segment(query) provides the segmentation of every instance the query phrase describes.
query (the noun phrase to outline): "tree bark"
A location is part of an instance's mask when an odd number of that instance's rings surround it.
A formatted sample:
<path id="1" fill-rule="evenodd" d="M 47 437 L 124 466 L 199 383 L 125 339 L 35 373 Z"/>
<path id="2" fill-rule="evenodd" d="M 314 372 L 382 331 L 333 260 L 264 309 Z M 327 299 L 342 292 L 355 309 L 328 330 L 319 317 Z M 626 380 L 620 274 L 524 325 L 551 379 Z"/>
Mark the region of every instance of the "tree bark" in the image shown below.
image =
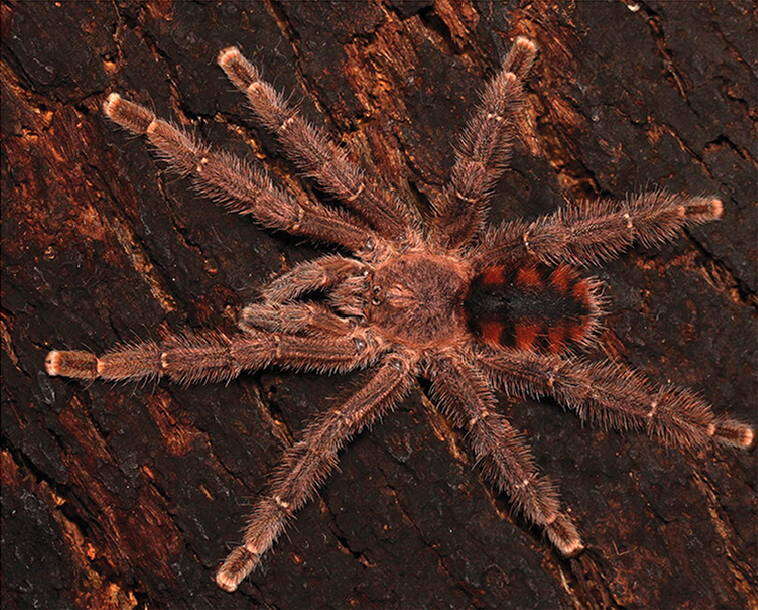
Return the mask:
<path id="1" fill-rule="evenodd" d="M 610 287 L 614 354 L 657 379 L 698 387 L 715 408 L 755 422 L 756 150 L 750 114 L 755 105 L 756 33 L 749 0 L 588 2 L 442 0 L 341 2 L 25 2 L 5 0 L 2 10 L 3 275 L 2 298 L 2 597 L 8 608 L 456 607 L 539 608 L 575 607 L 756 608 L 754 456 L 719 450 L 688 455 L 666 451 L 646 437 L 582 428 L 577 419 L 550 403 L 503 398 L 500 406 L 533 443 L 541 469 L 556 479 L 590 549 L 575 559 L 563 559 L 486 484 L 468 452 L 466 438 L 440 415 L 420 383 L 396 413 L 356 439 L 341 456 L 341 466 L 253 576 L 232 596 L 211 582 L 215 568 L 239 535 L 249 503 L 304 422 L 355 387 L 363 378 L 270 372 L 251 374 L 225 385 L 177 387 L 164 382 L 143 387 L 47 378 L 41 364 L 49 348 L 87 348 L 100 352 L 113 344 L 184 328 L 233 327 L 236 313 L 270 277 L 326 250 L 270 233 L 199 198 L 149 153 L 145 144 L 111 127 L 99 109 L 108 92 L 119 91 L 235 153 L 261 159 L 289 187 L 319 198 L 245 111 L 244 101 L 213 63 L 218 49 L 237 43 L 279 89 L 302 101 L 302 110 L 422 209 L 441 189 L 453 157 L 452 144 L 485 81 L 518 33 L 534 38 L 542 49 L 528 88 L 529 110 L 519 151 L 497 189 L 492 221 L 548 213 L 567 195 L 622 197 L 652 186 L 724 197 L 724 221 L 694 229 L 661 251 L 638 248 L 596 272 Z"/>

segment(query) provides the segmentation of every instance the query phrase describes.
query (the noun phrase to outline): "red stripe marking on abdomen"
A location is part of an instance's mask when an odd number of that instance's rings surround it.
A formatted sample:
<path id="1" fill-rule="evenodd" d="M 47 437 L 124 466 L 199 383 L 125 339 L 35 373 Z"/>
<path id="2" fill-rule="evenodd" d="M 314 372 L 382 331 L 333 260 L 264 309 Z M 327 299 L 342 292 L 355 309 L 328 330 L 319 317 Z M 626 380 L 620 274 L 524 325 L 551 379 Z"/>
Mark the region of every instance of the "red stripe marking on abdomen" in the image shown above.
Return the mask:
<path id="1" fill-rule="evenodd" d="M 500 345 L 501 343 L 501 339 L 504 328 L 504 324 L 499 321 L 485 321 L 481 323 L 481 334 L 483 339 L 488 343 Z"/>
<path id="2" fill-rule="evenodd" d="M 571 267 L 562 263 L 555 269 L 553 271 L 550 276 L 550 281 L 557 291 L 564 294 L 568 292 L 569 286 L 572 281 L 576 279 L 577 275 L 575 270 Z"/>
<path id="3" fill-rule="evenodd" d="M 529 324 L 517 323 L 515 326 L 515 348 L 522 350 L 531 350 L 533 347 L 541 329 L 541 324 Z"/>
<path id="4" fill-rule="evenodd" d="M 505 271 L 503 266 L 494 266 L 486 269 L 481 277 L 482 284 L 488 286 L 505 285 Z"/>
<path id="5" fill-rule="evenodd" d="M 572 295 L 580 302 L 588 308 L 591 306 L 591 300 L 589 282 L 583 278 L 575 282 L 571 291 Z"/>
<path id="6" fill-rule="evenodd" d="M 473 283 L 471 300 L 467 302 L 467 313 L 474 317 L 470 321 L 473 331 L 486 343 L 509 349 L 536 351 L 557 355 L 566 352 L 575 344 L 582 344 L 593 331 L 596 307 L 593 281 L 582 277 L 577 270 L 564 263 L 551 268 L 531 260 L 515 266 L 494 265 L 483 270 Z"/>
<path id="7" fill-rule="evenodd" d="M 555 325 L 550 327 L 547 332 L 548 346 L 548 351 L 552 354 L 557 354 L 561 352 L 565 346 L 565 343 L 567 338 L 568 330 L 565 324 L 561 320 Z"/>
<path id="8" fill-rule="evenodd" d="M 588 335 L 591 325 L 591 316 L 585 315 L 577 322 L 573 322 L 567 325 L 566 332 L 570 340 L 574 342 L 579 342 Z"/>
<path id="9" fill-rule="evenodd" d="M 519 268 L 516 274 L 515 281 L 516 284 L 524 287 L 537 288 L 542 287 L 543 284 L 541 276 L 536 266 L 527 266 Z"/>

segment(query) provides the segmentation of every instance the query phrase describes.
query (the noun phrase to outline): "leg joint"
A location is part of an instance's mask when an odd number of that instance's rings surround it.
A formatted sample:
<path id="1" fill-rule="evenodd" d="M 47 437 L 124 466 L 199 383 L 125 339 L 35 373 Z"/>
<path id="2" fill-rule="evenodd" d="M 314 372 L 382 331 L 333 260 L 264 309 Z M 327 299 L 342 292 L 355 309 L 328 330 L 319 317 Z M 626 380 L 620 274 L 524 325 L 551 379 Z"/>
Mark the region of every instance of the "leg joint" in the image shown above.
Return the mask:
<path id="1" fill-rule="evenodd" d="M 268 503 L 277 511 L 281 513 L 285 516 L 291 515 L 293 511 L 291 502 L 285 500 L 279 495 L 275 494 L 267 498 Z"/>
<path id="2" fill-rule="evenodd" d="M 361 182 L 356 190 L 352 195 L 348 196 L 345 200 L 347 203 L 351 203 L 358 199 L 361 195 L 365 189 L 365 183 Z"/>
<path id="3" fill-rule="evenodd" d="M 514 486 L 514 490 L 519 490 L 523 489 L 532 484 L 532 477 L 526 477 L 519 483 L 515 485 Z"/>
<path id="4" fill-rule="evenodd" d="M 278 130 L 279 131 L 283 132 L 287 130 L 292 124 L 295 120 L 296 117 L 293 115 L 286 119 L 279 125 Z"/>
<path id="5" fill-rule="evenodd" d="M 454 193 L 456 197 L 457 198 L 465 202 L 473 205 L 478 203 L 478 199 L 466 196 L 460 193 L 461 192 L 457 190 L 456 189 Z"/>
<path id="6" fill-rule="evenodd" d="M 478 422 L 486 419 L 490 415 L 490 411 L 484 407 L 474 415 L 469 421 L 469 426 L 471 427 L 475 426 Z"/>

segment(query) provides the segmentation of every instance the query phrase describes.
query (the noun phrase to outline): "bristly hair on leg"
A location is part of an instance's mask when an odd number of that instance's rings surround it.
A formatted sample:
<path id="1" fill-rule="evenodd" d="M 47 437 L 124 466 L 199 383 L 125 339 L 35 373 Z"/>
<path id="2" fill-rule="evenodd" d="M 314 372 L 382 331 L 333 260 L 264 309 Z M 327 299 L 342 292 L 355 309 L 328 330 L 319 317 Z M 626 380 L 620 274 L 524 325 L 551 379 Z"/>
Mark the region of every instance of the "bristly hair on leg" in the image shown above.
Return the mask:
<path id="1" fill-rule="evenodd" d="M 676 237 L 684 226 L 702 223 L 720 219 L 723 213 L 723 204 L 720 198 L 712 196 L 693 197 L 669 193 L 661 190 L 626 198 L 622 203 L 610 200 L 583 201 L 561 208 L 557 211 L 532 222 L 514 221 L 488 231 L 472 254 L 477 266 L 485 266 L 495 261 L 501 262 L 518 260 L 524 257 L 532 257 L 547 264 L 567 263 L 580 266 L 598 264 L 613 258 L 628 248 L 636 241 L 648 247 L 658 246 Z"/>

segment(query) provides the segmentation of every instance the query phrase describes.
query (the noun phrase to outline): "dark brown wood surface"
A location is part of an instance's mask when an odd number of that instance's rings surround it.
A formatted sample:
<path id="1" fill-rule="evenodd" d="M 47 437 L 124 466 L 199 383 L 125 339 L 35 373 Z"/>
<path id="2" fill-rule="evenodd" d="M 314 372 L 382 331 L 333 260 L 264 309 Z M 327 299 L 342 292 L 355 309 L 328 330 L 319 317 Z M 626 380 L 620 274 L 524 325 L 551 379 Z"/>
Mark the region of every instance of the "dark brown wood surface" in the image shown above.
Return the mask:
<path id="1" fill-rule="evenodd" d="M 360 382 L 361 376 L 331 377 L 273 372 L 249 374 L 226 385 L 188 387 L 91 384 L 46 377 L 41 364 L 49 348 L 105 349 L 116 342 L 156 336 L 169 328 L 233 327 L 236 312 L 269 277 L 324 250 L 280 234 L 271 234 L 202 200 L 151 156 L 143 142 L 113 128 L 99 111 L 106 93 L 120 91 L 234 152 L 261 159 L 293 190 L 310 189 L 246 113 L 243 101 L 214 63 L 218 49 L 237 43 L 276 86 L 302 100 L 303 110 L 422 208 L 444 182 L 454 139 L 483 84 L 517 33 L 535 37 L 542 51 L 529 86 L 530 116 L 522 145 L 496 194 L 492 220 L 551 212 L 563 196 L 614 196 L 656 185 L 676 190 L 721 194 L 727 206 L 724 221 L 694 229 L 659 252 L 638 247 L 595 273 L 608 283 L 613 301 L 608 342 L 622 358 L 657 379 L 695 386 L 718 408 L 757 422 L 755 370 L 756 208 L 756 20 L 750 0 L 586 2 L 440 0 L 343 2 L 192 2 L 188 1 L 2 2 L 2 447 L 2 604 L 9 608 L 335 608 L 354 607 L 423 608 L 756 608 L 755 456 L 719 450 L 687 456 L 666 451 L 645 437 L 588 429 L 553 403 L 502 398 L 502 409 L 529 435 L 542 469 L 556 478 L 590 549 L 576 559 L 564 560 L 482 480 L 462 436 L 438 413 L 421 383 L 395 414 L 355 440 L 342 455 L 341 469 L 297 519 L 259 571 L 231 596 L 212 583 L 213 571 L 237 537 L 247 509 L 283 450 L 310 417 Z"/>

